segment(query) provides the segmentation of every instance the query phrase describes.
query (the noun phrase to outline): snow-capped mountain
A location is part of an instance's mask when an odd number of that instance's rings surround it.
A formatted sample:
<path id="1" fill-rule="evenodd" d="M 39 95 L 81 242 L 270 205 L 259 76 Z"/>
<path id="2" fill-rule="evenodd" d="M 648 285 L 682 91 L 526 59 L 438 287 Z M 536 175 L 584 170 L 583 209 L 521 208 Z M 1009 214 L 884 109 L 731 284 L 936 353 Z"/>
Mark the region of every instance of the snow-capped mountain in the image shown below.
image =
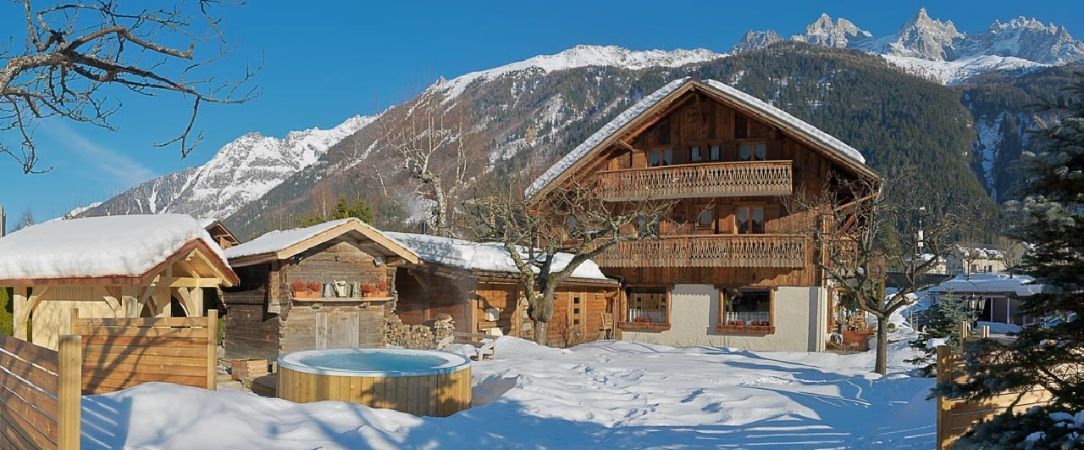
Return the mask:
<path id="1" fill-rule="evenodd" d="M 538 70 L 544 73 L 583 67 L 618 67 L 633 70 L 637 70 L 649 67 L 674 67 L 717 59 L 726 56 L 706 49 L 648 50 L 641 51 L 631 50 L 616 46 L 579 45 L 553 55 L 540 55 L 521 61 L 486 70 L 467 73 L 452 80 L 439 82 L 431 90 L 444 93 L 447 99 L 455 98 L 468 86 L 474 82 L 492 80 L 507 74 L 530 70 Z"/>
<path id="2" fill-rule="evenodd" d="M 258 133 L 249 133 L 223 146 L 212 159 L 203 165 L 176 172 L 145 182 L 106 201 L 77 212 L 73 215 L 88 216 L 145 213 L 186 213 L 197 217 L 221 219 L 227 217 L 247 203 L 259 198 L 292 175 L 313 165 L 333 146 L 373 121 L 376 116 L 355 116 L 331 129 L 325 130 L 315 128 L 287 133 L 285 138 L 265 136 Z"/>
<path id="3" fill-rule="evenodd" d="M 981 73 L 999 70 L 1023 70 L 1084 61 L 1084 42 L 1075 40 L 1064 27 L 1052 24 L 1043 24 L 1037 20 L 1021 17 L 1004 22 L 996 21 L 985 31 L 969 35 L 959 31 L 951 20 L 941 20 L 930 17 L 926 9 L 922 8 L 893 34 L 877 37 L 848 20 L 841 18 L 833 19 L 825 13 L 806 28 L 803 34 L 792 36 L 792 40 L 837 48 L 850 48 L 881 55 L 891 64 L 907 72 L 946 84 L 957 83 Z M 769 45 L 774 41 L 766 40 L 760 41 L 744 39 L 739 43 L 744 51 Z M 751 32 L 753 36 L 775 33 L 770 31 Z"/>

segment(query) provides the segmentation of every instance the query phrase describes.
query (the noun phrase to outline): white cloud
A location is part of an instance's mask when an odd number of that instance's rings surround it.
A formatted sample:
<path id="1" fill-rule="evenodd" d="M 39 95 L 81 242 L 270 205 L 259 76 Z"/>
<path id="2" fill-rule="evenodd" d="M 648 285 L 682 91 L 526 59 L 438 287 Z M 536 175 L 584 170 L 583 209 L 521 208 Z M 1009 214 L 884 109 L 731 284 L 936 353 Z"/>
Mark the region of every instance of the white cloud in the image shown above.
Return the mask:
<path id="1" fill-rule="evenodd" d="M 119 151 L 99 144 L 85 137 L 64 121 L 53 120 L 42 124 L 40 129 L 53 143 L 58 149 L 66 149 L 77 155 L 105 174 L 127 186 L 134 185 L 155 177 L 155 172 L 141 163 L 131 158 Z"/>

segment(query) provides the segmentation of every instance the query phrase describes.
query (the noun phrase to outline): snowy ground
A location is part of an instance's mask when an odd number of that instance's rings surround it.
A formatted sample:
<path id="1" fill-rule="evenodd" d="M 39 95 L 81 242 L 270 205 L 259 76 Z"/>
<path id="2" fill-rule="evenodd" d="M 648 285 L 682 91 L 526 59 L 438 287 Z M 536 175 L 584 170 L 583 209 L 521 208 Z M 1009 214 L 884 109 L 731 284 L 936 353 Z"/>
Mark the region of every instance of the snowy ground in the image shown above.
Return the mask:
<path id="1" fill-rule="evenodd" d="M 871 375 L 872 353 L 841 355 L 826 353 L 761 353 L 715 348 L 676 348 L 617 341 L 596 342 L 567 350 L 545 348 L 512 337 L 499 339 L 496 360 L 474 364 L 474 407 L 447 418 L 419 418 L 401 413 L 336 402 L 324 402 L 304 405 L 233 391 L 212 392 L 164 384 L 147 384 L 121 392 L 84 398 L 83 448 L 234 448 L 238 449 L 391 448 L 752 448 L 762 449 L 857 448 L 929 449 L 934 447 L 934 404 L 925 398 L 933 380 L 907 376 L 910 367 L 901 361 L 911 355 L 904 342 L 892 343 L 890 374 L 884 377 Z"/>

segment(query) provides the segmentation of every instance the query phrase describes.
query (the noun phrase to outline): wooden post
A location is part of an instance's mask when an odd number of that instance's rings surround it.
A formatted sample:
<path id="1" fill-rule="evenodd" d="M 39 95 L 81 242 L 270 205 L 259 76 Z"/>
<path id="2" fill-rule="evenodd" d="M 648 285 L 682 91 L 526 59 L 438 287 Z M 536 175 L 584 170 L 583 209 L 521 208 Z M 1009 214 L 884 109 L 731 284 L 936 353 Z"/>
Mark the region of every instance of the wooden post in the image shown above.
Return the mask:
<path id="1" fill-rule="evenodd" d="M 947 408 L 946 401 L 942 395 L 937 395 L 936 400 L 936 410 L 935 415 L 937 450 L 944 450 L 948 431 Z M 944 345 L 936 347 L 936 378 L 939 383 L 948 380 L 951 372 L 950 367 L 948 367 L 951 356 L 951 347 Z"/>
<path id="2" fill-rule="evenodd" d="M 13 314 L 14 318 L 13 331 L 15 337 L 24 341 L 28 341 L 28 320 L 23 320 L 24 316 L 28 317 L 28 313 L 24 311 L 28 306 L 28 302 L 25 287 L 17 287 L 12 291 L 14 292 L 13 305 Z"/>
<path id="3" fill-rule="evenodd" d="M 989 338 L 990 332 L 990 327 L 988 326 L 984 326 L 980 327 L 980 336 L 983 338 Z"/>
<path id="4" fill-rule="evenodd" d="M 966 340 L 970 337 L 970 327 L 968 321 L 961 321 L 959 324 L 959 343 L 958 341 L 959 351 L 962 353 L 964 349 L 964 345 Z"/>
<path id="5" fill-rule="evenodd" d="M 69 329 L 69 334 L 74 335 L 82 335 L 79 325 L 78 327 L 79 313 L 79 308 L 71 308 L 70 311 Z"/>
<path id="6" fill-rule="evenodd" d="M 210 309 L 206 317 L 207 323 L 207 373 L 207 389 L 213 391 L 217 389 L 217 339 L 218 313 L 217 309 Z"/>
<path id="7" fill-rule="evenodd" d="M 59 355 L 59 379 L 57 396 L 59 409 L 58 416 L 58 426 L 59 430 L 57 444 L 59 450 L 78 450 L 80 446 L 81 422 L 81 375 L 82 369 L 81 336 L 75 335 L 65 335 L 60 337 L 58 351 Z"/>

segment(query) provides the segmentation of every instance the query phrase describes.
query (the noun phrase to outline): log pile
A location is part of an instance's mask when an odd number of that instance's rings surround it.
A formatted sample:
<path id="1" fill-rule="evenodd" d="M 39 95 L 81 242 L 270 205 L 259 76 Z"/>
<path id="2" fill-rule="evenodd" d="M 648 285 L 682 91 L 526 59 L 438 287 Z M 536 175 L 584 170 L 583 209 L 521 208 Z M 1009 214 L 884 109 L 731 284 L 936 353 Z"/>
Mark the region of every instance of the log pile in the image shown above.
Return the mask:
<path id="1" fill-rule="evenodd" d="M 451 336 L 454 331 L 454 323 L 448 314 L 441 314 L 428 325 L 411 325 L 405 324 L 396 316 L 389 317 L 386 322 L 385 337 L 387 345 L 411 349 L 433 349 L 440 340 L 447 336 Z"/>

